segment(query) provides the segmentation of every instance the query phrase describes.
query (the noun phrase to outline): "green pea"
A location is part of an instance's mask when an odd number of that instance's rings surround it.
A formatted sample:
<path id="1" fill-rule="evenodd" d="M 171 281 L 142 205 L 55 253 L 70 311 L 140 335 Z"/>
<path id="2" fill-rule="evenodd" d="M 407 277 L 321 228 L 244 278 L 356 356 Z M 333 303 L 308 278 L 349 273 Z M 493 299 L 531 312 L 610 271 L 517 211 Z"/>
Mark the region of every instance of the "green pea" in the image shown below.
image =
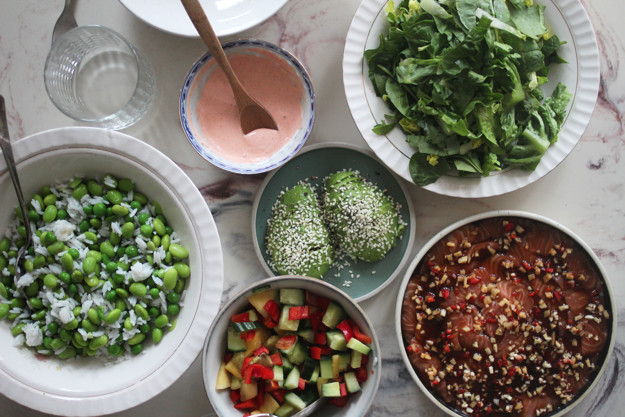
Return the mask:
<path id="1" fill-rule="evenodd" d="M 141 353 L 143 349 L 143 344 L 141 343 L 136 344 L 131 346 L 131 353 L 136 355 Z"/>
<path id="2" fill-rule="evenodd" d="M 140 234 L 147 238 L 151 237 L 153 232 L 153 227 L 147 224 L 145 224 L 140 226 Z"/>
<path id="3" fill-rule="evenodd" d="M 88 221 L 83 219 L 79 225 L 79 231 L 82 232 L 86 232 L 89 228 L 90 225 Z"/>
<path id="4" fill-rule="evenodd" d="M 176 316 L 180 311 L 180 306 L 177 304 L 169 304 L 167 307 L 167 314 L 170 316 Z"/>
<path id="5" fill-rule="evenodd" d="M 73 190 L 72 195 L 75 199 L 79 201 L 88 193 L 88 189 L 86 185 L 84 184 L 80 184 Z"/>
<path id="6" fill-rule="evenodd" d="M 166 289 L 171 290 L 175 288 L 178 281 L 178 273 L 175 268 L 171 268 L 167 270 L 166 270 L 164 275 L 163 278 L 163 283 Z"/>
<path id="7" fill-rule="evenodd" d="M 75 318 L 69 322 L 64 324 L 63 328 L 67 330 L 73 330 L 77 328 L 79 324 L 77 319 Z"/>
<path id="8" fill-rule="evenodd" d="M 167 315 L 163 314 L 160 315 L 154 319 L 154 325 L 158 328 L 162 328 L 166 326 L 168 324 L 169 320 Z"/>
<path id="9" fill-rule="evenodd" d="M 58 333 L 59 329 L 58 323 L 55 322 L 51 322 L 47 324 L 46 329 L 51 335 L 54 335 Z"/>
<path id="10" fill-rule="evenodd" d="M 89 275 L 95 272 L 97 261 L 95 257 L 86 257 L 83 261 L 82 265 L 82 269 L 85 274 Z"/>
<path id="11" fill-rule="evenodd" d="M 151 214 L 144 212 L 138 215 L 137 219 L 140 225 L 145 225 L 149 219 Z"/>
<path id="12" fill-rule="evenodd" d="M 46 274 L 43 279 L 43 282 L 46 287 L 52 289 L 56 288 L 58 284 L 58 279 L 55 275 L 51 274 Z"/>
<path id="13" fill-rule="evenodd" d="M 125 249 L 125 253 L 129 258 L 133 258 L 137 256 L 138 256 L 138 250 L 136 246 L 134 245 L 128 245 Z"/>
<path id="14" fill-rule="evenodd" d="M 107 324 L 112 324 L 116 322 L 120 317 L 122 312 L 120 309 L 116 308 L 112 310 L 105 316 L 105 319 L 104 319 Z"/>
<path id="15" fill-rule="evenodd" d="M 103 193 L 103 189 L 101 185 L 95 181 L 91 180 L 87 182 L 87 187 L 90 194 L 96 196 L 101 196 Z"/>
<path id="16" fill-rule="evenodd" d="M 137 315 L 141 318 L 145 320 L 148 320 L 149 318 L 149 314 L 147 310 L 141 304 L 137 303 L 134 308 L 135 311 Z"/>
<path id="17" fill-rule="evenodd" d="M 57 219 L 62 220 L 66 219 L 68 218 L 68 214 L 66 210 L 64 209 L 59 209 L 57 212 Z"/>
<path id="18" fill-rule="evenodd" d="M 174 267 L 178 273 L 179 277 L 185 279 L 189 277 L 190 275 L 190 268 L 188 264 L 180 262 L 174 264 Z"/>
<path id="19" fill-rule="evenodd" d="M 66 248 L 63 242 L 59 241 L 56 241 L 47 247 L 48 252 L 52 255 L 55 256 L 59 253 L 65 250 Z"/>
<path id="20" fill-rule="evenodd" d="M 106 197 L 111 204 L 116 205 L 121 203 L 123 199 L 123 197 L 120 191 L 113 189 L 106 191 Z"/>
<path id="21" fill-rule="evenodd" d="M 159 295 L 160 291 L 158 288 L 154 287 L 150 289 L 149 293 L 151 298 L 154 299 L 159 298 Z"/>
<path id="22" fill-rule="evenodd" d="M 170 245 L 170 235 L 166 234 L 161 238 L 161 245 L 163 248 L 163 249 L 167 251 L 169 249 Z"/>
<path id="23" fill-rule="evenodd" d="M 43 339 L 43 346 L 47 349 L 51 349 L 51 346 L 52 338 L 48 336 L 45 336 Z"/>
<path id="24" fill-rule="evenodd" d="M 128 345 L 132 346 L 140 343 L 145 339 L 145 334 L 141 333 L 138 333 L 134 335 L 134 336 L 127 340 Z"/>
<path id="25" fill-rule="evenodd" d="M 73 297 L 78 291 L 78 288 L 76 284 L 72 282 L 72 283 L 69 284 L 67 288 L 67 293 L 68 295 Z"/>
<path id="26" fill-rule="evenodd" d="M 105 264 L 105 268 L 108 273 L 112 273 L 116 271 L 117 269 L 117 263 L 115 262 L 108 262 Z"/>
<path id="27" fill-rule="evenodd" d="M 67 348 L 60 353 L 59 354 L 58 356 L 59 358 L 64 360 L 69 359 L 76 356 L 76 351 L 73 347 L 69 346 Z"/>
<path id="28" fill-rule="evenodd" d="M 122 274 L 120 274 L 116 273 L 112 275 L 113 282 L 118 285 L 122 284 L 124 282 L 125 276 Z"/>
<path id="29" fill-rule="evenodd" d="M 134 229 L 134 224 L 130 222 L 125 222 L 121 229 L 122 233 L 122 236 L 126 239 L 131 239 L 134 233 L 135 227 Z"/>
<path id="30" fill-rule="evenodd" d="M 62 255 L 61 260 L 61 264 L 64 270 L 69 272 L 73 270 L 74 268 L 74 260 L 70 253 L 68 252 L 67 252 Z"/>
<path id="31" fill-rule="evenodd" d="M 2 303 L 1 305 L 0 303 L 0 319 L 1 319 L 5 318 L 8 314 L 10 309 L 10 304 L 6 303 Z"/>
<path id="32" fill-rule="evenodd" d="M 89 342 L 88 347 L 91 349 L 98 349 L 103 346 L 108 342 L 108 338 L 106 335 L 102 335 L 93 339 Z"/>
<path id="33" fill-rule="evenodd" d="M 58 277 L 62 282 L 66 284 L 70 284 L 71 282 L 71 276 L 68 272 L 64 271 L 60 272 Z"/>
<path id="34" fill-rule="evenodd" d="M 35 269 L 37 269 L 41 268 L 46 265 L 46 260 L 44 256 L 42 255 L 38 255 L 34 257 L 33 261 L 33 265 Z"/>
<path id="35" fill-rule="evenodd" d="M 158 235 L 162 236 L 166 234 L 166 229 L 164 223 L 159 218 L 155 218 L 153 222 L 153 226 L 154 230 Z"/>
<path id="36" fill-rule="evenodd" d="M 123 262 L 118 262 L 118 266 L 121 270 L 126 271 L 128 271 L 130 267 L 127 263 Z"/>
<path id="37" fill-rule="evenodd" d="M 115 290 L 111 290 L 107 292 L 105 296 L 105 299 L 110 302 L 114 302 L 117 298 L 117 294 Z"/>
<path id="38" fill-rule="evenodd" d="M 133 190 L 135 185 L 134 184 L 130 179 L 124 179 L 118 180 L 118 187 L 120 191 L 127 193 Z"/>
<path id="39" fill-rule="evenodd" d="M 142 208 L 142 204 L 138 201 L 136 200 L 132 200 L 130 204 L 131 209 L 138 210 L 140 210 Z"/>
<path id="40" fill-rule="evenodd" d="M 177 304 L 179 301 L 179 294 L 175 292 L 171 292 L 167 294 L 166 298 L 169 303 Z"/>
<path id="41" fill-rule="evenodd" d="M 169 247 L 169 251 L 172 255 L 175 258 L 180 259 L 184 259 L 188 257 L 189 253 L 187 249 L 182 246 L 178 244 L 172 243 Z"/>
<path id="42" fill-rule="evenodd" d="M 147 323 L 145 323 L 141 325 L 137 328 L 141 331 L 139 332 L 146 334 L 150 332 L 151 328 L 151 326 Z"/>
<path id="43" fill-rule="evenodd" d="M 120 298 L 118 298 L 115 302 L 115 308 L 120 310 L 122 311 L 126 309 L 126 304 L 124 300 Z"/>
<path id="44" fill-rule="evenodd" d="M 113 214 L 117 216 L 123 217 L 127 215 L 128 215 L 129 211 L 127 207 L 122 205 L 116 204 L 114 206 L 113 204 L 112 210 Z"/>
<path id="45" fill-rule="evenodd" d="M 150 307 L 148 310 L 149 315 L 151 318 L 155 318 L 159 316 L 160 315 L 160 311 L 158 308 L 154 307 Z"/>
<path id="46" fill-rule="evenodd" d="M 50 231 L 49 231 L 42 233 L 40 237 L 40 241 L 44 246 L 48 246 L 57 241 L 57 239 L 54 233 Z"/>
<path id="47" fill-rule="evenodd" d="M 123 349 L 121 345 L 117 344 L 112 344 L 114 345 L 109 345 L 107 349 L 108 353 L 112 356 L 119 356 L 123 353 Z"/>
<path id="48" fill-rule="evenodd" d="M 83 212 L 88 216 L 94 215 L 93 214 L 93 206 L 89 204 L 83 206 Z"/>
<path id="49" fill-rule="evenodd" d="M 71 278 L 72 282 L 79 283 L 83 281 L 84 277 L 82 271 L 78 270 L 74 270 L 71 274 Z"/>

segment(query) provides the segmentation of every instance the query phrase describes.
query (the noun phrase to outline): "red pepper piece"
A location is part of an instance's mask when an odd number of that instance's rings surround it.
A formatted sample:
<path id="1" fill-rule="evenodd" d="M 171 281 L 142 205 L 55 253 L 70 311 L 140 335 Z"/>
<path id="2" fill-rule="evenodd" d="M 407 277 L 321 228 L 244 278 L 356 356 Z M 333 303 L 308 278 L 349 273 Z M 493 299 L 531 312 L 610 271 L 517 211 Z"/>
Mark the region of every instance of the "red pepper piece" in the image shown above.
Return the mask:
<path id="1" fill-rule="evenodd" d="M 231 321 L 237 323 L 250 322 L 250 316 L 249 312 L 244 312 L 242 313 L 236 314 L 231 317 Z"/>
<path id="2" fill-rule="evenodd" d="M 295 343 L 297 339 L 297 335 L 288 334 L 283 336 L 276 342 L 276 348 L 282 350 L 287 350 L 291 348 Z"/>
<path id="3" fill-rule="evenodd" d="M 341 397 L 343 397 L 347 396 L 347 392 L 345 383 L 341 383 L 339 384 L 340 388 L 340 393 Z"/>
<path id="4" fill-rule="evenodd" d="M 332 404 L 338 407 L 344 407 L 347 403 L 348 397 L 346 396 L 344 397 L 339 397 L 329 398 L 327 399 L 328 403 Z"/>
<path id="5" fill-rule="evenodd" d="M 265 304 L 263 308 L 266 312 L 267 311 L 272 319 L 277 322 L 279 319 L 280 312 L 280 308 L 276 301 L 272 299 L 269 299 Z"/>
<path id="6" fill-rule="evenodd" d="M 279 389 L 277 390 L 272 392 L 272 394 L 276 400 L 280 403 L 282 403 L 284 402 L 284 398 L 286 394 L 288 391 L 285 389 Z"/>
<path id="7" fill-rule="evenodd" d="M 365 366 L 362 366 L 356 370 L 355 373 L 356 379 L 357 379 L 360 384 L 368 379 L 368 372 Z"/>
<path id="8" fill-rule="evenodd" d="M 309 351 L 312 359 L 318 360 L 320 359 L 322 355 L 329 355 L 332 353 L 332 349 L 327 346 L 311 346 Z"/>
<path id="9" fill-rule="evenodd" d="M 347 342 L 351 339 L 354 335 L 352 328 L 347 320 L 342 320 L 336 327 L 340 330 L 341 330 Z"/>
<path id="10" fill-rule="evenodd" d="M 268 317 L 263 320 L 263 325 L 264 323 L 265 327 L 272 329 L 276 327 L 277 325 L 277 321 L 274 320 L 270 317 Z"/>
<path id="11" fill-rule="evenodd" d="M 316 333 L 314 339 L 314 343 L 318 345 L 324 345 L 328 342 L 327 341 L 326 333 L 320 332 L 321 333 Z"/>
<path id="12" fill-rule="evenodd" d="M 270 355 L 271 360 L 273 365 L 282 365 L 283 363 L 281 356 L 279 352 L 275 352 L 275 353 Z"/>
<path id="13" fill-rule="evenodd" d="M 245 331 L 240 334 L 241 339 L 246 340 L 244 341 L 249 341 L 253 339 L 256 333 L 255 330 L 247 330 L 249 331 Z"/>
<path id="14" fill-rule="evenodd" d="M 353 334 L 356 339 L 365 344 L 366 344 L 370 345 L 372 342 L 372 338 L 369 336 L 362 333 L 358 327 L 354 324 L 353 323 L 352 328 Z"/>
<path id="15" fill-rule="evenodd" d="M 321 310 L 325 311 L 330 302 L 330 300 L 324 297 L 315 294 L 309 291 L 306 291 L 306 303 L 307 305 L 316 306 L 320 308 Z"/>
<path id="16" fill-rule="evenodd" d="M 253 352 L 253 356 L 259 356 L 263 354 L 269 354 L 269 350 L 264 346 L 261 346 Z"/>
<path id="17" fill-rule="evenodd" d="M 321 329 L 323 314 L 321 310 L 317 310 L 309 315 L 309 319 L 311 324 L 311 326 L 316 333 L 320 331 Z"/>
<path id="18" fill-rule="evenodd" d="M 278 381 L 271 380 L 267 380 L 269 381 L 266 381 L 266 386 L 265 391 L 269 392 L 273 392 L 279 389 L 280 389 L 280 387 Z"/>
<path id="19" fill-rule="evenodd" d="M 248 357 L 244 358 L 242 366 L 241 373 L 244 374 L 247 368 L 250 364 L 253 359 L 253 357 L 249 356 L 251 357 Z"/>
<path id="20" fill-rule="evenodd" d="M 309 306 L 305 305 L 306 306 L 293 306 L 289 308 L 289 320 L 299 320 L 308 319 L 309 317 Z"/>
<path id="21" fill-rule="evenodd" d="M 238 390 L 231 390 L 229 395 L 231 400 L 233 404 L 239 401 L 240 397 L 240 391 Z"/>
<path id="22" fill-rule="evenodd" d="M 263 367 L 262 371 L 261 378 L 267 380 L 272 380 L 274 377 L 274 373 L 272 368 L 268 367 Z"/>
<path id="23" fill-rule="evenodd" d="M 234 404 L 235 408 L 240 410 L 245 409 L 252 409 L 256 408 L 256 398 L 255 398 L 245 401 Z"/>
<path id="24" fill-rule="evenodd" d="M 298 389 L 303 390 L 305 389 L 306 385 L 306 381 L 302 378 L 300 378 L 298 382 Z"/>

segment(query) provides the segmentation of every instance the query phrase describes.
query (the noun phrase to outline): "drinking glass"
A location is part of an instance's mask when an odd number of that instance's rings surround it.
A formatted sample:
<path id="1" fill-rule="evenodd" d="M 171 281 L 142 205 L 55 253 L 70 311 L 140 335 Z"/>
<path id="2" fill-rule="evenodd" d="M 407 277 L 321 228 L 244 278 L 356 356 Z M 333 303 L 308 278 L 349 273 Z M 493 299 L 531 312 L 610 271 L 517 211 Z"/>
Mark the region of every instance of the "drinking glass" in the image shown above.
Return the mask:
<path id="1" fill-rule="evenodd" d="M 46 60 L 44 72 L 44 81 L 48 95 L 56 107 L 67 116 L 90 125 L 112 129 L 121 129 L 131 126 L 147 113 L 154 99 L 156 91 L 156 80 L 153 68 L 147 58 L 115 31 L 102 26 L 79 26 L 65 33 L 54 42 Z"/>

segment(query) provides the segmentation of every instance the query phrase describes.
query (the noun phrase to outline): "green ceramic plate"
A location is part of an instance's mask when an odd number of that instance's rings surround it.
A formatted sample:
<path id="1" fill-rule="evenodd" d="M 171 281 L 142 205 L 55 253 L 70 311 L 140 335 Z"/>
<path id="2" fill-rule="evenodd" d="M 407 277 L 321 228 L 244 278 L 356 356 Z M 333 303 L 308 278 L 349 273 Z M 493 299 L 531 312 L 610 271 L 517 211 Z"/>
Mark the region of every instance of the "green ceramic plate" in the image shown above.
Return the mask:
<path id="1" fill-rule="evenodd" d="M 376 294 L 388 285 L 401 271 L 408 259 L 415 235 L 415 222 L 412 202 L 405 188 L 398 178 L 371 154 L 357 147 L 340 143 L 325 143 L 305 148 L 302 152 L 278 169 L 269 174 L 263 183 L 254 201 L 252 226 L 255 249 L 266 271 L 272 276 L 277 274 L 268 264 L 270 258 L 266 250 L 265 239 L 267 224 L 272 208 L 281 192 L 305 180 L 321 189 L 323 179 L 330 174 L 345 169 L 357 170 L 367 180 L 389 193 L 401 206 L 401 215 L 407 225 L 402 237 L 394 248 L 380 261 L 373 263 L 358 261 L 340 262 L 329 270 L 323 279 L 344 291 L 358 302 Z"/>

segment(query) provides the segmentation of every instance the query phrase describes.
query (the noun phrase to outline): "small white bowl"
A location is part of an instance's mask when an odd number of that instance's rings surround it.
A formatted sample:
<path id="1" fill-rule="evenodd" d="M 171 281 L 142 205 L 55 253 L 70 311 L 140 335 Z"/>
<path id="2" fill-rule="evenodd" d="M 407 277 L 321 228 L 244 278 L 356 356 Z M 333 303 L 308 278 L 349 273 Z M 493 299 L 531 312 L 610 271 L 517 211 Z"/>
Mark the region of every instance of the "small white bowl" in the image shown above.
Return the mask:
<path id="1" fill-rule="evenodd" d="M 586 384 L 576 395 L 570 403 L 544 414 L 544 416 L 553 417 L 563 416 L 577 406 L 596 385 L 609 363 L 616 337 L 617 312 L 612 290 L 605 271 L 597 257 L 592 250 L 580 237 L 563 225 L 546 217 L 528 212 L 512 210 L 495 210 L 471 216 L 454 223 L 440 231 L 427 242 L 417 254 L 408 268 L 401 284 L 396 303 L 395 312 L 395 326 L 397 339 L 403 361 L 411 377 L 427 398 L 442 410 L 445 414 L 455 417 L 466 417 L 466 414 L 460 412 L 452 405 L 447 403 L 429 387 L 425 385 L 416 372 L 406 352 L 406 346 L 403 339 L 402 324 L 402 309 L 405 292 L 413 273 L 431 248 L 443 238 L 463 226 L 482 220 L 493 218 L 520 218 L 538 223 L 542 223 L 557 230 L 577 243 L 594 264 L 603 285 L 606 308 L 610 313 L 607 338 L 599 358 L 598 369 L 591 374 L 591 378 Z"/>
<path id="2" fill-rule="evenodd" d="M 47 414 L 82 416 L 93 416 L 119 412 L 147 401 L 160 393 L 176 381 L 194 361 L 202 349 L 207 330 L 218 311 L 223 283 L 223 263 L 220 243 L 215 223 L 205 201 L 193 183 L 175 163 L 153 147 L 128 135 L 106 129 L 77 127 L 57 129 L 36 134 L 16 142 L 13 147 L 19 175 L 25 198 L 30 199 L 42 186 L 68 180 L 75 176 L 100 177 L 110 173 L 120 178 L 131 178 L 138 189 L 148 197 L 159 201 L 168 220 L 189 252 L 191 274 L 175 329 L 165 335 L 158 345 L 148 344 L 141 354 L 106 365 L 97 358 L 80 358 L 65 360 L 38 357 L 31 349 L 14 346 L 8 319 L 0 320 L 0 392 L 9 398 L 28 407 Z M 0 235 L 4 234 L 18 202 L 5 164 L 0 160 Z"/>
<path id="3" fill-rule="evenodd" d="M 236 295 L 225 305 L 212 325 L 207 336 L 202 357 L 202 363 L 204 384 L 208 397 L 216 412 L 221 417 L 241 417 L 244 413 L 235 409 L 229 395 L 229 389 L 219 391 L 215 389 L 216 377 L 226 349 L 226 332 L 231 316 L 240 312 L 248 305 L 247 297 L 257 289 L 267 286 L 274 289 L 287 288 L 298 288 L 307 290 L 336 302 L 343 308 L 347 316 L 353 320 L 363 332 L 372 338 L 371 350 L 368 366 L 368 379 L 362 383 L 362 391 L 350 398 L 345 407 L 341 408 L 330 405 L 323 405 L 317 414 L 329 417 L 360 417 L 364 415 L 371 405 L 378 388 L 381 377 L 381 354 L 379 342 L 372 324 L 364 312 L 353 299 L 332 285 L 317 279 L 298 276 L 280 276 L 263 280 L 255 283 Z"/>
<path id="4" fill-rule="evenodd" d="M 244 55 L 261 55 L 284 62 L 292 69 L 301 86 L 302 93 L 301 112 L 301 125 L 287 143 L 280 149 L 267 158 L 259 161 L 249 163 L 245 162 L 233 161 L 213 151 L 203 144 L 198 108 L 203 88 L 218 67 L 211 54 L 207 53 L 194 63 L 185 80 L 180 95 L 179 112 L 182 128 L 190 143 L 197 152 L 205 159 L 214 165 L 225 170 L 242 174 L 254 174 L 266 172 L 276 168 L 283 164 L 296 154 L 305 143 L 311 132 L 315 117 L 315 97 L 312 83 L 308 74 L 302 63 L 289 52 L 280 47 L 265 41 L 250 39 L 243 39 L 224 44 L 223 48 L 227 56 Z M 263 103 L 263 97 L 255 97 L 259 102 Z"/>

